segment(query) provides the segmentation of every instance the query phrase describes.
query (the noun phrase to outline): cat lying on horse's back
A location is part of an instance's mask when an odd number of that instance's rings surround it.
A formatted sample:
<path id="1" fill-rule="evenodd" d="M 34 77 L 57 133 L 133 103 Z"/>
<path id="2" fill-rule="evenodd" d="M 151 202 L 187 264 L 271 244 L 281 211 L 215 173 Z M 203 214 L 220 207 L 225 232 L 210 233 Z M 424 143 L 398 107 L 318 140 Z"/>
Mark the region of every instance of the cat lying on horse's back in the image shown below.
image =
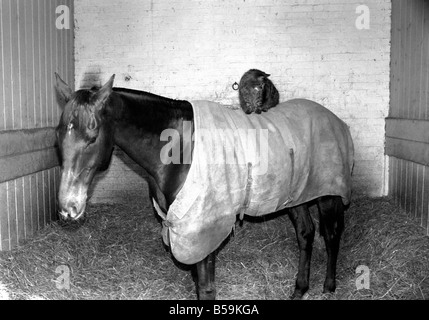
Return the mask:
<path id="1" fill-rule="evenodd" d="M 279 93 L 270 79 L 267 78 L 271 75 L 256 69 L 249 69 L 242 77 L 239 84 L 239 99 L 241 107 L 246 114 L 256 113 L 259 114 L 263 111 L 266 111 L 279 103 Z"/>

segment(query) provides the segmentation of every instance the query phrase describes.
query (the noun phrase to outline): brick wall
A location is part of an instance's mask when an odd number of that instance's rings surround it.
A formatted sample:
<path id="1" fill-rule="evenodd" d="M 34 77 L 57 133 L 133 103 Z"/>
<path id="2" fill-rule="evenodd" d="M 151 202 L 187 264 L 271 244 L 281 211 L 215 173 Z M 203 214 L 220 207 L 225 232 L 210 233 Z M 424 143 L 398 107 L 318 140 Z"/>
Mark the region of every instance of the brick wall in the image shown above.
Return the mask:
<path id="1" fill-rule="evenodd" d="M 362 3 L 348 0 L 305 1 L 263 0 L 224 1 L 156 0 L 149 1 L 131 0 L 75 0 L 76 43 L 76 87 L 106 81 L 111 74 L 116 73 L 116 85 L 143 90 L 172 98 L 187 99 L 206 99 L 229 104 L 238 104 L 238 94 L 230 86 L 249 68 L 257 68 L 269 73 L 281 96 L 281 102 L 296 97 L 312 99 L 324 105 L 349 124 L 355 142 L 356 160 L 354 175 L 355 190 L 375 197 L 385 193 L 384 127 L 389 103 L 390 23 L 390 1 L 366 1 L 370 19 L 369 29 L 357 29 L 355 22 L 362 12 L 356 13 L 356 8 Z M 113 199 L 118 187 L 111 184 L 112 177 L 130 174 L 130 179 L 119 189 L 133 191 L 143 185 L 140 176 L 116 157 L 111 167 L 95 187 L 93 201 Z"/>

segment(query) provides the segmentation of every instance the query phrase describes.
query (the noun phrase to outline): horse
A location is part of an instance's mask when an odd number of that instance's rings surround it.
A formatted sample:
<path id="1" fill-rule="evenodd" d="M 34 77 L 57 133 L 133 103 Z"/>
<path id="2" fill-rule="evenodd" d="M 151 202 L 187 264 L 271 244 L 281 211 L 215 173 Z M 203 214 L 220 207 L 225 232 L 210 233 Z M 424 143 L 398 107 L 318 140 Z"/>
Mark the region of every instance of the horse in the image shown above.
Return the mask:
<path id="1" fill-rule="evenodd" d="M 194 160 L 165 163 L 160 155 L 168 142 L 161 137 L 164 131 L 172 129 L 179 133 L 180 144 L 193 152 L 195 141 L 185 141 L 184 124 L 191 123 L 190 130 L 194 132 L 195 110 L 189 101 L 171 99 L 142 91 L 113 87 L 114 75 L 100 88 L 82 89 L 73 92 L 67 84 L 55 73 L 56 81 L 55 86 L 59 103 L 62 108 L 62 113 L 56 132 L 61 162 L 61 179 L 58 193 L 59 215 L 63 221 L 81 221 L 84 217 L 89 187 L 96 172 L 108 168 L 114 145 L 119 146 L 129 157 L 146 170 L 151 179 L 149 186 L 151 195 L 154 199 L 154 205 L 160 214 L 168 211 L 178 196 L 186 181 Z M 294 203 L 288 198 L 281 208 L 289 217 L 295 230 L 299 249 L 299 262 L 294 291 L 290 299 L 301 299 L 309 288 L 310 263 L 315 232 L 315 227 L 309 211 L 309 204 L 316 202 L 319 213 L 320 232 L 325 241 L 327 257 L 326 276 L 323 287 L 323 293 L 333 293 L 336 288 L 336 267 L 341 236 L 344 228 L 344 212 L 348 204 L 344 199 L 349 197 L 351 168 L 347 162 L 345 173 L 345 196 L 333 191 L 323 191 L 312 195 L 313 199 Z M 196 269 L 196 286 L 197 298 L 201 300 L 211 300 L 216 298 L 215 271 L 216 247 L 226 237 L 222 236 L 214 245 L 202 252 L 203 256 L 197 261 L 190 260 Z M 308 165 L 315 158 L 330 152 L 318 141 L 317 154 L 303 156 L 298 148 L 294 155 L 292 148 L 285 153 L 284 164 L 280 163 L 280 171 L 292 170 L 291 184 L 304 176 L 307 183 L 315 173 L 303 174 L 293 170 L 299 160 Z M 347 128 L 334 134 L 344 141 L 346 152 L 341 153 L 337 162 L 346 161 L 352 162 L 353 145 Z M 314 102 L 303 100 L 295 103 L 310 118 Z M 330 113 L 328 122 L 347 127 L 337 117 Z M 303 131 L 302 136 L 306 136 L 310 142 L 325 129 L 321 128 L 319 134 L 308 135 Z M 316 109 L 326 114 L 331 112 L 318 104 Z M 216 236 L 217 225 L 206 234 Z M 311 127 L 322 119 L 311 119 Z M 323 160 L 321 166 L 316 170 L 321 171 L 327 164 Z M 327 170 L 322 175 L 332 180 L 330 174 Z M 207 237 L 200 241 L 194 241 L 203 246 Z M 280 133 L 288 129 L 281 126 Z M 231 232 L 229 224 L 225 234 Z M 180 157 L 186 156 L 181 150 Z M 279 211 L 280 206 L 273 207 Z"/>

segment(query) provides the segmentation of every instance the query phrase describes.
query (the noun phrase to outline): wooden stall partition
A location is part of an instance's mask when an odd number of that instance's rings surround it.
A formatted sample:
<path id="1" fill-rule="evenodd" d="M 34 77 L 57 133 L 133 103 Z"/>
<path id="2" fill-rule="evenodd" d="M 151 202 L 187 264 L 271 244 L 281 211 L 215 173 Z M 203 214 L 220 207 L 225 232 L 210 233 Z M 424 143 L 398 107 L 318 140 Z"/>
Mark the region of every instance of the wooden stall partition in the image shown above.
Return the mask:
<path id="1" fill-rule="evenodd" d="M 74 4 L 73 0 L 0 0 L 0 217 L 0 250 L 9 250 L 29 238 L 37 231 L 56 217 L 56 196 L 59 179 L 58 159 L 55 144 L 54 128 L 57 124 L 60 113 L 54 93 L 54 72 L 58 72 L 71 86 L 74 82 L 74 59 L 73 16 Z"/>
<path id="2" fill-rule="evenodd" d="M 390 105 L 389 116 L 386 120 L 386 153 L 389 157 L 389 193 L 401 207 L 418 220 L 429 235 L 429 143 L 429 103 L 428 99 L 429 89 L 429 1 L 421 0 L 408 1 L 392 0 L 392 21 Z"/>

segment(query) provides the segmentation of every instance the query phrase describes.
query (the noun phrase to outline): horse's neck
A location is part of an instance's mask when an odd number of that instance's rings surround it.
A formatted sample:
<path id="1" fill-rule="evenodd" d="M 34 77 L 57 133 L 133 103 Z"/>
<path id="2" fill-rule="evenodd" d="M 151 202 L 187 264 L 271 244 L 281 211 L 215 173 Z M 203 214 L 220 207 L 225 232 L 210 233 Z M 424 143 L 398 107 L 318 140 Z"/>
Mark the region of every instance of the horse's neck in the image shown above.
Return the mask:
<path id="1" fill-rule="evenodd" d="M 188 107 L 181 102 L 177 102 L 180 106 L 175 107 L 174 103 L 169 102 L 163 104 L 161 100 L 159 103 L 142 103 L 138 105 L 118 94 L 117 97 L 120 101 L 115 102 L 115 107 L 120 109 L 115 110 L 114 133 L 115 143 L 131 158 L 146 170 L 153 179 L 160 191 L 164 194 L 167 208 L 174 201 L 175 197 L 185 181 L 190 164 L 182 163 L 172 163 L 166 164 L 161 158 L 161 151 L 168 141 L 161 141 L 161 133 L 168 129 L 179 133 L 181 141 L 183 136 L 183 121 L 192 121 L 192 108 L 190 103 Z M 182 140 L 179 146 L 183 146 Z"/>

